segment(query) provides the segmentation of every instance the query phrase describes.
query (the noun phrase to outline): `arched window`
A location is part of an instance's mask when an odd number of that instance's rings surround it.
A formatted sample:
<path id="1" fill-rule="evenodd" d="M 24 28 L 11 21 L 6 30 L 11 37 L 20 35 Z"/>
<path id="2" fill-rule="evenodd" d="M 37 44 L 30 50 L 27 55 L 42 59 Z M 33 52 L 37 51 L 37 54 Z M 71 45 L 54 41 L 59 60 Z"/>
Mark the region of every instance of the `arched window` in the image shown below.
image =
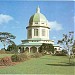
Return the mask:
<path id="1" fill-rule="evenodd" d="M 35 24 L 38 24 L 38 22 L 35 22 Z"/>
<path id="2" fill-rule="evenodd" d="M 40 23 L 43 24 L 45 23 Z"/>
<path id="3" fill-rule="evenodd" d="M 38 36 L 38 29 L 34 29 L 34 36 Z"/>

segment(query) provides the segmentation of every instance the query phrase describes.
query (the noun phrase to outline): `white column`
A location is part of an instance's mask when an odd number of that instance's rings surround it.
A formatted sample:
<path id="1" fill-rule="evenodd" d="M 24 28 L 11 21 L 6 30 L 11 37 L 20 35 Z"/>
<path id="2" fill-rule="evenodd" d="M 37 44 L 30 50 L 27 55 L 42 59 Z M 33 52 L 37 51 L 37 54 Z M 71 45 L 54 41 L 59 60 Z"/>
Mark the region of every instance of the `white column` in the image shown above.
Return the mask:
<path id="1" fill-rule="evenodd" d="M 37 47 L 37 52 L 39 52 L 38 49 L 40 47 Z"/>
<path id="2" fill-rule="evenodd" d="M 28 47 L 29 49 L 29 54 L 30 52 L 30 47 Z"/>
<path id="3" fill-rule="evenodd" d="M 20 53 L 20 49 L 18 49 L 18 53 Z"/>

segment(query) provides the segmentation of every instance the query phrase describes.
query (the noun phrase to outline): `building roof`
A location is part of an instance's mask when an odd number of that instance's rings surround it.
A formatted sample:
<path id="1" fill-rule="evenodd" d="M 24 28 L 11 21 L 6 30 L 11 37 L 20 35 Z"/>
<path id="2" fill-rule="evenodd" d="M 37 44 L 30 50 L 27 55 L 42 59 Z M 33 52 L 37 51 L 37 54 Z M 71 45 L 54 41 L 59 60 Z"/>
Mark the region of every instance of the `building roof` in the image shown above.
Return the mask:
<path id="1" fill-rule="evenodd" d="M 30 17 L 29 23 L 36 22 L 47 22 L 46 18 L 43 14 L 39 13 L 36 13 Z"/>
<path id="2" fill-rule="evenodd" d="M 20 46 L 38 46 L 42 45 L 42 43 L 38 43 L 34 42 L 32 43 L 28 43 L 17 45 Z"/>
<path id="3" fill-rule="evenodd" d="M 37 23 L 38 22 L 42 22 L 46 23 L 45 25 L 47 25 L 47 24 L 47 20 L 45 16 L 41 13 L 40 12 L 40 8 L 38 7 L 35 14 L 34 14 L 30 17 L 29 24 L 31 26 L 33 26 L 32 22 L 33 24 L 33 22 Z"/>

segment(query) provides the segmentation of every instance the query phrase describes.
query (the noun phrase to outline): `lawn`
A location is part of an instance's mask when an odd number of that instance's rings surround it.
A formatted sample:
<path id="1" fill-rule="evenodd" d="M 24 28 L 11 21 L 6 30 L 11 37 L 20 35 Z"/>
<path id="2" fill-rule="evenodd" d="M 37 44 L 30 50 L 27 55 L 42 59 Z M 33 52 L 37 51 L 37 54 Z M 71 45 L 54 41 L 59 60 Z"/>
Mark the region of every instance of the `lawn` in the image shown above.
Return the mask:
<path id="1" fill-rule="evenodd" d="M 44 56 L 40 58 L 33 58 L 24 62 L 21 63 L 14 66 L 9 66 L 5 68 L 1 68 L 0 70 L 0 74 L 50 74 L 48 75 L 52 74 L 56 74 L 59 75 L 57 74 L 70 75 L 74 75 L 74 71 L 75 67 L 74 65 L 71 65 L 71 66 L 67 64 L 68 62 L 68 60 L 66 56 L 53 56 L 48 55 Z M 75 60 L 73 59 L 70 61 L 72 62 Z"/>
<path id="2" fill-rule="evenodd" d="M 0 54 L 0 58 L 8 56 L 12 56 L 14 54 Z"/>

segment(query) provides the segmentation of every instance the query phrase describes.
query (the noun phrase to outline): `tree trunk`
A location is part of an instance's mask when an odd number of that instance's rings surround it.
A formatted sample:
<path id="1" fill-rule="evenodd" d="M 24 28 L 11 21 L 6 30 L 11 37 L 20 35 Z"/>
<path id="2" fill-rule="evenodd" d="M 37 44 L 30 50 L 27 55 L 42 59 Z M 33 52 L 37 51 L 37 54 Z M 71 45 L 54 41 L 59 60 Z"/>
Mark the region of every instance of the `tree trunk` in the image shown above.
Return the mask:
<path id="1" fill-rule="evenodd" d="M 71 62 L 71 55 L 69 55 L 69 65 Z"/>

